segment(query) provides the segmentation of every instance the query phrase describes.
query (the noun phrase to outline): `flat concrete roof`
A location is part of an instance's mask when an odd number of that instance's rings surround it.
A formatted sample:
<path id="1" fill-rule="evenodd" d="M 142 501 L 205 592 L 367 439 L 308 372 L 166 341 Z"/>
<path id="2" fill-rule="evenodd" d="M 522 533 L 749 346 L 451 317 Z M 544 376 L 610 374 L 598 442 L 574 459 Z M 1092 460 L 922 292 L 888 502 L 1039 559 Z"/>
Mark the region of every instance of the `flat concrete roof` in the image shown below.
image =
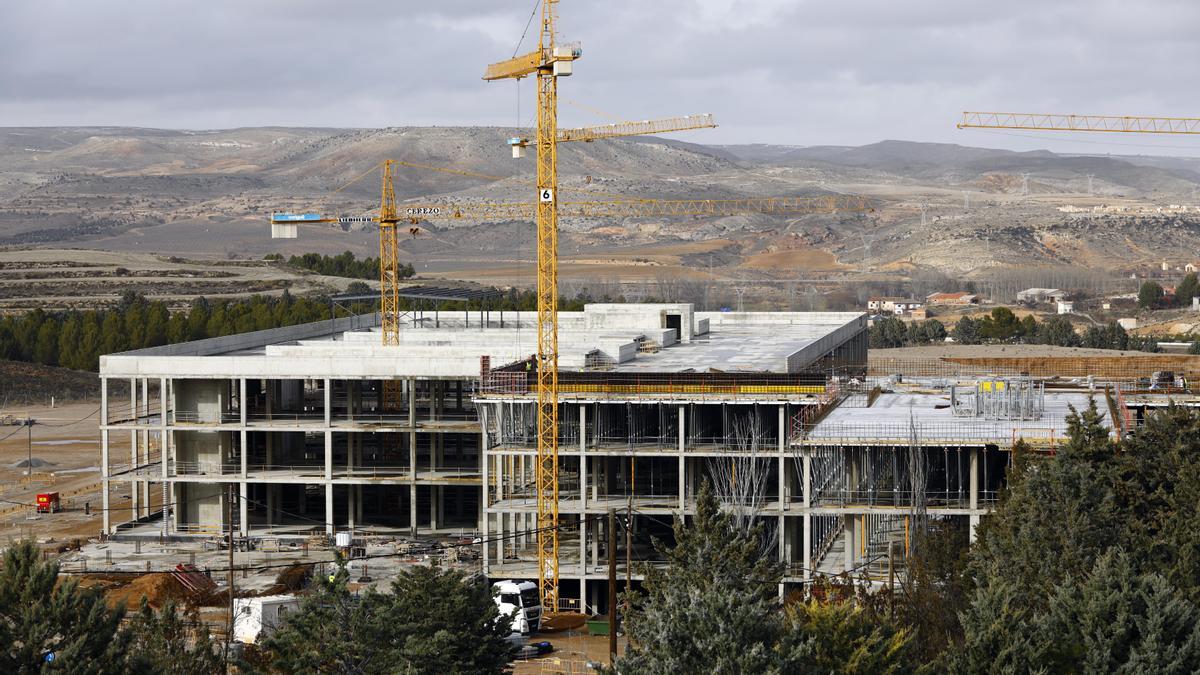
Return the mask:
<path id="1" fill-rule="evenodd" d="M 102 356 L 100 371 L 104 377 L 385 379 L 399 377 L 478 378 L 481 356 L 489 356 L 493 367 L 522 360 L 536 353 L 536 312 L 504 312 L 503 328 L 497 311 L 483 325 L 479 313 L 441 312 L 436 319 L 427 311 L 419 322 L 408 320 L 400 327 L 400 345 L 382 345 L 376 315 L 329 321 Z M 583 312 L 562 312 L 559 316 L 559 361 L 561 370 L 579 370 L 599 364 L 615 372 L 798 372 L 867 328 L 866 315 L 856 312 L 696 312 L 689 303 L 588 305 Z"/>
<path id="2" fill-rule="evenodd" d="M 950 408 L 949 393 L 881 393 L 870 407 L 855 406 L 843 404 L 830 411 L 808 434 L 807 439 L 812 442 L 879 444 L 906 444 L 914 433 L 919 444 L 926 445 L 943 442 L 949 444 L 1011 443 L 1018 438 L 1042 441 L 1056 439 L 1061 442 L 1068 432 L 1066 419 L 1072 407 L 1079 411 L 1086 410 L 1093 395 L 1086 392 L 1068 392 L 1046 391 L 1043 414 L 1037 420 L 1000 420 L 977 417 L 955 416 Z M 1104 415 L 1103 424 L 1111 430 L 1112 426 L 1102 392 L 1094 394 L 1099 411 Z"/>

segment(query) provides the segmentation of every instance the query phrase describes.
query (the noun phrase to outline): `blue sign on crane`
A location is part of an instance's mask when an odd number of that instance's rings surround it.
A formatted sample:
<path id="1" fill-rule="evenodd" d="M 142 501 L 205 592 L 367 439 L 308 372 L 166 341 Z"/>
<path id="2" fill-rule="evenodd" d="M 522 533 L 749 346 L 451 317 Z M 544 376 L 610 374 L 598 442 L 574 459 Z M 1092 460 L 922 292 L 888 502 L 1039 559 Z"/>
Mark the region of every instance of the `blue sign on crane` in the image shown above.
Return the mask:
<path id="1" fill-rule="evenodd" d="M 322 220 L 322 215 L 315 213 L 296 214 L 283 212 L 277 212 L 272 214 L 271 218 L 273 222 L 292 222 L 313 221 Z"/>

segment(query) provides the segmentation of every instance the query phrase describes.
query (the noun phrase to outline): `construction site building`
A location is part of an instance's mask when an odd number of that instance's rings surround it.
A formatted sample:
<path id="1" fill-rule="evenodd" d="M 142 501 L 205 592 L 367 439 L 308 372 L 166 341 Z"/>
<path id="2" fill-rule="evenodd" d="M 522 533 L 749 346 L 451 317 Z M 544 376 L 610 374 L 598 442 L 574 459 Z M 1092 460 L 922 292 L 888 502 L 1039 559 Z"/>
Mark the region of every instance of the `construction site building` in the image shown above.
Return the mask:
<path id="1" fill-rule="evenodd" d="M 690 303 L 594 305 L 559 315 L 559 452 L 560 584 L 565 607 L 603 608 L 609 556 L 618 558 L 621 577 L 639 578 L 631 562 L 655 559 L 651 538 L 670 540 L 673 518 L 694 512 L 696 493 L 706 481 L 740 524 L 765 523 L 764 551 L 787 563 L 785 586 L 822 574 L 850 573 L 878 577 L 899 567 L 917 529 L 931 518 L 958 518 L 973 527 L 996 502 L 1015 443 L 1046 449 L 1064 436 L 1070 407 L 1086 407 L 1093 392 L 1084 387 L 1049 391 L 1035 378 L 973 370 L 918 378 L 868 370 L 866 316 L 859 313 L 696 312 Z M 536 518 L 535 313 L 413 313 L 406 315 L 399 346 L 382 346 L 375 316 L 361 316 L 103 356 L 102 475 L 105 485 L 128 485 L 130 518 L 106 501 L 104 531 L 114 534 L 180 537 L 218 533 L 230 527 L 245 537 L 329 536 L 342 531 L 377 537 L 450 536 L 480 538 L 484 573 L 491 578 L 537 578 Z M 609 509 L 622 512 L 617 551 L 607 551 Z M 120 378 L 131 382 L 130 401 L 109 401 L 109 382 Z M 384 388 L 399 382 L 400 404 L 385 407 Z M 170 505 L 167 518 L 157 518 L 163 502 Z"/>

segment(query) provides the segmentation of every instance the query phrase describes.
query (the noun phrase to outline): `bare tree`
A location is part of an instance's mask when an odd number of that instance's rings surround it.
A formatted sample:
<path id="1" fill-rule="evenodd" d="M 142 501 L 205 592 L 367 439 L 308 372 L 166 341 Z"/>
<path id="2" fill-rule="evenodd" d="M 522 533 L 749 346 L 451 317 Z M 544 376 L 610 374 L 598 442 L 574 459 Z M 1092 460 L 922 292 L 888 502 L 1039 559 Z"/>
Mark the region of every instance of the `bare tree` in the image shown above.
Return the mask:
<path id="1" fill-rule="evenodd" d="M 732 514 L 734 526 L 740 530 L 750 531 L 762 516 L 768 502 L 767 491 L 770 481 L 771 459 L 762 453 L 763 429 L 756 411 L 752 409 L 748 415 L 732 417 L 727 442 L 734 456 L 713 458 L 708 461 L 708 469 L 713 482 L 713 490 L 728 512 Z M 777 547 L 779 533 L 776 527 L 766 527 L 761 548 L 764 555 L 774 555 Z"/>
<path id="2" fill-rule="evenodd" d="M 918 433 L 914 419 L 910 411 L 909 428 L 908 466 L 910 495 L 909 514 L 911 522 L 912 534 L 910 541 L 909 555 L 915 555 L 917 543 L 922 539 L 917 535 L 925 533 L 927 523 L 926 502 L 927 475 L 925 454 L 919 446 Z"/>

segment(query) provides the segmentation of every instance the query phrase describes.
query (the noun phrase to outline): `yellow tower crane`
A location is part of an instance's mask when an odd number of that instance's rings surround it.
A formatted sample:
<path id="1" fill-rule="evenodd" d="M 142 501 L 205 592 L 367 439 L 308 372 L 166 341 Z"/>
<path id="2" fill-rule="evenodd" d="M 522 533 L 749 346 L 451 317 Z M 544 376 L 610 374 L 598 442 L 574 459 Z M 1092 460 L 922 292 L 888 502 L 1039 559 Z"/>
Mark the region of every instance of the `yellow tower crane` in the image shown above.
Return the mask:
<path id="1" fill-rule="evenodd" d="M 722 216 L 748 214 L 799 215 L 825 213 L 860 213 L 871 210 L 870 199 L 856 195 L 829 195 L 817 197 L 755 197 L 739 199 L 594 199 L 590 201 L 556 203 L 553 216 L 576 217 L 639 217 Z M 426 220 L 524 221 L 538 215 L 540 225 L 546 202 L 478 203 L 437 203 L 390 205 L 386 188 L 379 216 L 327 216 L 314 213 L 299 214 L 271 213 L 271 228 L 306 223 L 337 223 L 380 222 L 380 241 L 384 240 L 384 221 L 391 222 L 389 245 L 395 246 L 395 223 L 402 220 L 414 226 Z M 539 568 L 545 607 L 558 611 L 558 462 L 557 405 L 549 412 L 545 407 L 547 398 L 558 403 L 557 377 L 543 378 L 547 358 L 539 352 L 539 384 L 550 382 L 550 397 L 539 389 L 539 413 L 545 413 L 553 438 L 539 434 L 539 469 L 538 480 L 538 541 L 539 562 L 545 557 L 545 565 Z M 539 240 L 538 259 L 539 278 L 538 313 L 539 328 L 545 328 L 553 359 L 557 365 L 557 265 L 557 248 L 547 264 L 546 253 Z M 553 283 L 551 299 L 546 303 L 541 293 L 547 274 Z M 549 235 L 552 243 L 557 243 L 557 233 Z M 551 450 L 543 456 L 543 443 Z M 542 323 L 545 315 L 551 315 L 547 323 Z"/>
<path id="2" fill-rule="evenodd" d="M 1087 115 L 989 112 L 965 112 L 956 128 L 1011 129 L 1026 130 L 1169 134 L 1200 134 L 1200 118 L 1174 117 Z"/>
<path id="3" fill-rule="evenodd" d="M 956 128 L 1005 129 L 1043 131 L 1060 131 L 1181 135 L 1200 135 L 1200 118 L 1180 117 L 1055 114 L 996 112 L 969 112 L 964 113 Z M 1088 175 L 1088 194 L 1092 194 L 1092 176 Z"/>
<path id="4" fill-rule="evenodd" d="M 473 172 L 389 159 L 365 172 L 336 191 L 340 191 L 377 169 L 381 168 L 381 182 L 379 215 L 372 217 L 345 217 L 337 219 L 323 218 L 316 214 L 272 213 L 272 238 L 296 238 L 298 224 L 306 223 L 339 222 L 345 224 L 356 222 L 376 222 L 379 226 L 379 258 L 381 337 L 383 345 L 400 345 L 400 322 L 399 301 L 400 269 L 397 226 L 401 219 L 397 213 L 393 174 L 395 165 L 490 180 L 502 180 L 503 178 Z M 386 380 L 383 386 L 382 407 L 388 410 L 397 409 L 402 403 L 402 393 L 400 381 Z"/>
<path id="5" fill-rule="evenodd" d="M 487 66 L 483 79 L 490 81 L 535 76 L 537 89 L 536 159 L 537 325 L 537 453 L 536 464 L 538 576 L 544 606 L 548 612 L 557 612 L 559 595 L 558 582 L 559 561 L 558 504 L 558 351 L 557 329 L 558 221 L 559 212 L 557 142 L 573 140 L 591 140 L 635 133 L 657 133 L 668 129 L 651 129 L 648 122 L 637 132 L 633 128 L 600 130 L 564 138 L 557 127 L 558 77 L 572 75 L 573 62 L 583 54 L 577 44 L 558 45 L 556 35 L 556 11 L 559 0 L 542 0 L 538 47 L 532 52 Z M 528 139 L 510 139 L 514 157 L 523 156 Z M 712 126 L 710 118 L 707 122 L 696 120 L 690 128 Z"/>

